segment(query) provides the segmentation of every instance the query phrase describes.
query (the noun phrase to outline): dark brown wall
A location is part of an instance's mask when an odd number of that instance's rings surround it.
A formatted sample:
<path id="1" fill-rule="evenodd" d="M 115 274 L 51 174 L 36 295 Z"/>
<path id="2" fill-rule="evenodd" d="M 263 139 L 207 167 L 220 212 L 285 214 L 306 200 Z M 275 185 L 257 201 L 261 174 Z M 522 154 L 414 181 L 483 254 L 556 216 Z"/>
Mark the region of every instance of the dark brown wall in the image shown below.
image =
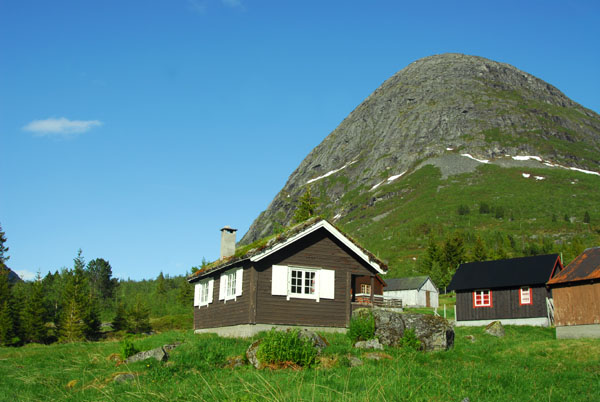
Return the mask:
<path id="1" fill-rule="evenodd" d="M 456 300 L 457 321 L 477 320 L 525 318 L 542 317 L 547 317 L 546 298 L 549 294 L 545 286 L 539 287 L 532 287 L 532 305 L 519 305 L 519 288 L 507 289 L 492 289 L 492 294 L 493 306 L 473 308 L 473 291 L 457 291 Z"/>
<path id="2" fill-rule="evenodd" d="M 220 276 L 223 271 L 217 273 L 211 276 L 214 280 L 213 293 L 213 302 L 207 306 L 200 307 L 194 307 L 194 329 L 199 329 L 226 326 L 242 324 L 246 324 L 250 322 L 249 316 L 251 295 L 250 284 L 252 275 L 250 266 L 246 265 L 244 270 L 242 284 L 242 295 L 235 300 L 229 300 L 226 302 L 219 300 Z"/>
<path id="3" fill-rule="evenodd" d="M 555 311 L 555 322 L 557 326 L 596 324 L 600 324 L 600 283 L 578 283 L 553 288 L 553 295 Z"/>
<path id="4" fill-rule="evenodd" d="M 345 327 L 349 319 L 350 312 L 349 295 L 350 275 L 369 275 L 374 274 L 373 270 L 364 262 L 356 257 L 340 242 L 322 228 L 314 233 L 306 236 L 295 243 L 259 262 L 255 266 L 258 276 L 257 282 L 256 317 L 256 323 L 277 324 L 289 324 L 313 326 L 330 326 Z M 308 299 L 294 299 L 286 300 L 285 296 L 271 296 L 272 265 L 291 265 L 320 268 L 335 270 L 335 290 L 334 299 L 322 299 L 318 302 Z"/>
<path id="5" fill-rule="evenodd" d="M 355 293 L 360 293 L 360 287 L 361 284 L 365 284 L 370 285 L 371 283 L 371 277 L 369 274 L 368 276 L 364 276 L 356 277 L 355 280 L 355 285 L 353 288 L 355 291 Z M 373 294 L 379 295 L 383 295 L 383 284 L 376 278 L 374 278 Z"/>

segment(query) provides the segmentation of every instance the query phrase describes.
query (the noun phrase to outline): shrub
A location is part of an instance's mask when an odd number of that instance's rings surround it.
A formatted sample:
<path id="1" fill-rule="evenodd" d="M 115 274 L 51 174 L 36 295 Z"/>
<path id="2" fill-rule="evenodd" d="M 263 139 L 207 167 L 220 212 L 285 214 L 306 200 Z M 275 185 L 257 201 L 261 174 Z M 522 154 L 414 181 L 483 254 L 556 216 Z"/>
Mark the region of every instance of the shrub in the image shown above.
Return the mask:
<path id="1" fill-rule="evenodd" d="M 457 211 L 459 215 L 468 215 L 470 212 L 470 210 L 468 206 L 463 204 L 459 205 L 459 206 Z"/>
<path id="2" fill-rule="evenodd" d="M 495 218 L 500 219 L 504 217 L 504 208 L 500 206 L 497 206 L 495 209 Z"/>
<path id="3" fill-rule="evenodd" d="M 479 208 L 479 213 L 482 214 L 486 214 L 490 213 L 490 208 L 489 204 L 485 203 L 486 202 L 481 202 Z"/>
<path id="4" fill-rule="evenodd" d="M 353 343 L 359 341 L 364 341 L 375 338 L 375 325 L 374 318 L 371 311 L 369 309 L 366 313 L 355 316 L 352 317 L 350 321 L 349 326 L 347 333 L 348 337 L 352 340 Z"/>
<path id="5" fill-rule="evenodd" d="M 591 222 L 591 218 L 589 212 L 587 211 L 585 211 L 583 222 L 589 224 Z"/>
<path id="6" fill-rule="evenodd" d="M 414 329 L 405 329 L 404 334 L 399 343 L 400 346 L 404 348 L 415 350 L 420 350 L 421 348 L 421 343 L 419 339 L 417 337 L 415 333 Z"/>
<path id="7" fill-rule="evenodd" d="M 266 363 L 278 363 L 291 362 L 301 366 L 310 366 L 315 363 L 317 351 L 314 347 L 310 339 L 299 336 L 299 330 L 278 331 L 274 329 L 266 333 L 257 351 L 257 356 L 260 361 Z"/>
<path id="8" fill-rule="evenodd" d="M 138 353 L 139 351 L 135 346 L 132 340 L 131 336 L 127 336 L 121 341 L 120 348 L 120 353 L 122 358 L 125 359 Z"/>

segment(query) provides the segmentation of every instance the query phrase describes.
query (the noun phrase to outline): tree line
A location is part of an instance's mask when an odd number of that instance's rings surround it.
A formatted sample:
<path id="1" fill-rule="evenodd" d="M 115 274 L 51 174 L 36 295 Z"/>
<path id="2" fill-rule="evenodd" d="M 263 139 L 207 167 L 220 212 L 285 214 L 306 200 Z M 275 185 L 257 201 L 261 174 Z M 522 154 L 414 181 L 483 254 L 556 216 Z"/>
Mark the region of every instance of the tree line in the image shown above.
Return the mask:
<path id="1" fill-rule="evenodd" d="M 6 237 L 0 225 L 0 346 L 17 346 L 32 342 L 41 343 L 85 341 L 97 340 L 107 332 L 143 333 L 151 330 L 150 318 L 171 314 L 192 314 L 193 289 L 184 276 L 171 278 L 160 273 L 156 280 L 143 281 L 119 280 L 112 277 L 112 268 L 109 262 L 101 258 L 93 259 L 86 264 L 82 251 L 78 250 L 72 267 L 50 272 L 42 278 L 40 274 L 31 282 L 11 281 L 6 263 L 10 258 L 7 254 Z"/>

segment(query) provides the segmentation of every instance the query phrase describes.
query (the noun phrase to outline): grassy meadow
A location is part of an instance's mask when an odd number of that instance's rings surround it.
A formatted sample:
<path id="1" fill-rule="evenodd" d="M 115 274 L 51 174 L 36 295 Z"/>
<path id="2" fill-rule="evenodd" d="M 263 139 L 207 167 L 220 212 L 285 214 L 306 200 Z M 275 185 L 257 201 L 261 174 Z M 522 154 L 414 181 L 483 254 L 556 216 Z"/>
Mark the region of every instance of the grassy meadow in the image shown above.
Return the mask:
<path id="1" fill-rule="evenodd" d="M 380 361 L 365 359 L 366 351 L 352 348 L 349 338 L 342 334 L 326 334 L 330 346 L 325 349 L 318 366 L 303 369 L 257 370 L 248 365 L 230 369 L 224 365 L 229 357 L 243 355 L 252 339 L 228 339 L 210 335 L 196 335 L 189 331 L 171 331 L 156 335 L 134 338 L 137 349 L 145 350 L 174 342 L 183 343 L 171 353 L 171 359 L 165 363 L 149 361 L 121 365 L 116 358 L 121 349 L 119 341 L 44 345 L 31 344 L 20 348 L 0 348 L 0 400 L 38 401 L 59 400 L 88 401 L 117 401 L 232 400 L 242 401 L 275 400 L 370 400 L 461 401 L 467 397 L 472 401 L 598 401 L 600 393 L 600 340 L 556 340 L 553 328 L 516 327 L 507 325 L 505 338 L 497 338 L 484 334 L 482 328 L 457 328 L 454 348 L 445 352 L 424 353 L 400 348 L 386 348 Z M 133 373 L 136 379 L 121 383 L 114 382 L 113 378 L 121 373 Z M 348 355 L 354 355 L 363 359 L 365 365 L 349 368 Z M 474 336 L 474 341 L 467 339 L 468 334 Z"/>

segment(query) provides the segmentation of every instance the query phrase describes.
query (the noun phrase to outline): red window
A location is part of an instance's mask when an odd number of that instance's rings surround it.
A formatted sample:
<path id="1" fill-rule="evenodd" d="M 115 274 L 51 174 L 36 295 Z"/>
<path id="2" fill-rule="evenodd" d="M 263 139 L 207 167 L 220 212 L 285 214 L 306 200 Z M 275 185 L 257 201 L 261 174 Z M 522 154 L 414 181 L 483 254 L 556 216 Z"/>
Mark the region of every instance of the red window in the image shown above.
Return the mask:
<path id="1" fill-rule="evenodd" d="M 491 307 L 493 306 L 492 299 L 492 291 L 490 290 L 479 290 L 473 292 L 473 307 L 477 308 L 478 307 Z"/>
<path id="2" fill-rule="evenodd" d="M 521 287 L 519 292 L 520 298 L 519 296 L 520 305 L 528 305 L 532 304 L 532 295 L 531 288 L 529 287 Z"/>

